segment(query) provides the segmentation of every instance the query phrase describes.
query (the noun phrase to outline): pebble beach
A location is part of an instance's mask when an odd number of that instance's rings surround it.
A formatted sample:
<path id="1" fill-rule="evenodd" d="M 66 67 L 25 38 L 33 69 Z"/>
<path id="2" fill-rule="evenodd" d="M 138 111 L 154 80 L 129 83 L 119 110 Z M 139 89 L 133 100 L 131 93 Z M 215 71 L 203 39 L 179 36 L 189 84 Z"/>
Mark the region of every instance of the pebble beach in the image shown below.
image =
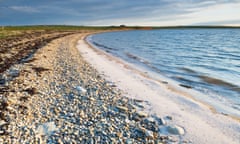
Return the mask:
<path id="1" fill-rule="evenodd" d="M 125 97 L 122 91 L 118 89 L 115 83 L 105 80 L 101 74 L 82 58 L 76 46 L 78 40 L 90 33 L 84 32 L 79 33 L 70 35 L 53 40 L 37 50 L 36 52 L 22 62 L 13 65 L 1 74 L 1 109 L 0 132 L 0 143 L 180 143 L 190 143 L 181 140 L 181 136 L 184 135 L 184 128 L 174 125 L 167 125 L 167 121 L 171 121 L 172 117 L 168 116 L 164 117 L 160 117 L 156 115 L 147 113 L 145 107 L 149 102 L 141 100 Z M 159 129 L 164 129 L 164 133 Z"/>

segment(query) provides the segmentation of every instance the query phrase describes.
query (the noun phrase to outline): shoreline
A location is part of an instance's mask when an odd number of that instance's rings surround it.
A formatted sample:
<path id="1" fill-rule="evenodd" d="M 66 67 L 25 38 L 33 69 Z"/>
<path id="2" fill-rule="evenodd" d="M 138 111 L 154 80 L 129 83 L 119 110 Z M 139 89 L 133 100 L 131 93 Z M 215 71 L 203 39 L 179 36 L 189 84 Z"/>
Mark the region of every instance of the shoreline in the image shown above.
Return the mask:
<path id="1" fill-rule="evenodd" d="M 8 70 L 3 73 L 4 84 L 0 86 L 6 86 L 7 90 L 3 92 L 3 97 L 1 97 L 4 101 L 5 110 L 0 120 L 0 143 L 80 143 L 156 143 L 183 142 L 181 138 L 185 130 L 178 126 L 173 126 L 166 124 L 164 119 L 154 114 L 149 115 L 146 111 L 148 106 L 146 101 L 126 97 L 116 86 L 113 82 L 107 80 L 93 67 L 83 59 L 76 47 L 77 41 L 89 33 L 95 33 L 91 31 L 59 38 L 54 40 L 37 50 L 33 55 L 23 62 L 12 65 Z M 166 132 L 171 132 L 171 134 L 159 132 L 159 127 L 164 128 Z"/>
<path id="2" fill-rule="evenodd" d="M 101 44 L 95 43 L 96 42 L 91 40 L 91 36 L 88 36 L 84 39 L 89 43 L 88 45 L 97 49 L 102 53 L 109 56 L 110 57 L 117 57 L 117 59 L 122 59 L 122 63 L 124 63 L 137 73 L 142 75 L 143 76 L 154 80 L 159 82 L 160 83 L 166 83 L 168 89 L 171 89 L 177 93 L 181 93 L 182 95 L 192 99 L 201 103 L 208 107 L 214 113 L 218 113 L 232 118 L 240 122 L 240 115 L 238 110 L 232 106 L 227 106 L 227 103 L 223 103 L 225 102 L 219 100 L 215 101 L 217 98 L 208 93 L 208 94 L 196 89 L 189 84 L 185 84 L 165 76 L 164 75 L 163 73 L 156 72 L 151 69 L 149 70 L 148 66 L 145 67 L 141 65 L 134 64 L 130 62 L 127 60 L 131 61 L 131 59 L 125 59 L 124 57 L 120 57 L 116 56 L 110 51 L 107 50 L 109 49 L 104 47 L 108 47 Z M 130 57 L 134 57 L 139 60 L 140 58 L 129 53 Z M 101 48 L 96 48 L 99 47 L 103 47 L 103 49 Z M 226 83 L 228 82 L 224 82 L 222 83 Z M 231 85 L 230 82 L 229 85 Z M 218 92 L 221 93 L 221 91 Z M 210 78 L 213 79 L 215 78 Z"/>
<path id="3" fill-rule="evenodd" d="M 110 55 L 106 56 L 97 49 L 91 48 L 84 40 L 87 35 L 96 33 L 96 31 L 83 31 L 80 33 L 59 38 L 47 43 L 21 62 L 13 65 L 1 75 L 1 89 L 4 88 L 1 92 L 1 106 L 4 106 L 4 112 L 1 111 L 0 127 L 0 143 L 76 143 L 80 142 L 87 143 L 182 143 L 239 143 L 239 123 L 223 115 L 211 113 L 207 107 L 191 99 L 188 99 L 168 90 L 166 84 L 152 80 L 133 69 L 123 61 Z"/>
<path id="4" fill-rule="evenodd" d="M 89 50 L 81 50 L 79 49 L 84 58 L 90 63 L 99 71 L 108 77 L 109 80 L 115 82 L 120 89 L 122 89 L 131 96 L 139 94 L 136 91 L 140 89 L 135 87 L 130 84 L 133 80 L 137 84 L 135 79 L 132 77 L 137 77 L 141 79 L 136 81 L 143 83 L 143 87 L 149 87 L 145 89 L 155 93 L 155 97 L 151 93 L 150 99 L 139 96 L 136 98 L 141 98 L 147 101 L 150 101 L 153 110 L 160 115 L 174 113 L 171 109 L 170 112 L 160 112 L 156 110 L 158 106 L 152 99 L 160 99 L 156 97 L 156 92 L 162 91 L 164 96 L 168 97 L 167 100 L 173 98 L 172 102 L 168 102 L 171 104 L 175 103 L 179 107 L 185 107 L 179 109 L 187 109 L 188 112 L 182 112 L 186 110 L 180 110 L 175 108 L 177 114 L 177 111 L 181 114 L 177 115 L 189 115 L 189 117 L 187 118 L 181 116 L 182 120 L 178 119 L 176 123 L 180 121 L 190 120 L 193 119 L 192 125 L 194 126 L 194 122 L 203 120 L 206 122 L 199 123 L 204 125 L 206 129 L 213 127 L 220 127 L 218 128 L 210 130 L 213 138 L 215 134 L 224 139 L 225 136 L 221 134 L 221 131 L 227 130 L 229 135 L 231 135 L 231 131 L 237 133 L 237 131 L 233 128 L 232 130 L 227 128 L 227 124 L 220 122 L 223 118 L 226 123 L 231 123 L 235 125 L 239 128 L 239 118 L 228 116 L 221 114 L 217 113 L 215 109 L 211 106 L 205 103 L 200 102 L 190 95 L 186 96 L 185 92 L 175 88 L 162 83 L 164 80 L 157 81 L 150 78 L 144 72 L 140 72 L 136 70 L 127 64 L 115 57 L 105 53 L 104 51 L 94 48 L 85 40 L 86 36 L 81 40 L 79 40 L 78 45 Z M 108 71 L 111 68 L 107 68 L 110 64 L 112 68 L 119 69 L 113 71 L 126 71 L 122 73 L 128 73 L 132 78 L 130 81 L 125 79 L 125 83 L 129 84 L 131 89 L 124 88 L 123 84 L 117 81 L 125 74 L 118 76 L 110 76 L 115 74 Z M 195 136 L 183 136 L 190 140 L 195 139 L 194 143 L 209 142 L 209 143 L 224 142 L 220 141 L 211 141 L 212 139 L 208 140 L 199 138 L 195 132 Z M 147 81 L 147 83 L 154 83 L 155 90 L 150 86 L 144 85 L 144 81 Z M 188 130 L 189 128 L 186 127 L 187 135 L 192 132 L 196 131 L 192 129 Z M 236 135 L 231 137 L 233 137 L 233 141 L 240 137 L 239 135 L 235 134 Z M 192 106 L 187 107 L 181 106 L 185 103 L 186 104 L 192 104 Z M 211 124 L 203 124 L 208 121 L 211 121 Z M 98 66 L 103 62 L 105 63 L 101 65 L 109 65 L 107 66 Z M 195 109 L 193 114 L 189 114 L 193 111 L 190 109 Z M 188 125 L 186 122 L 185 123 L 181 123 L 181 125 Z M 213 123 L 216 121 L 218 122 L 217 126 Z M 197 118 L 190 118 L 191 115 Z M 200 114 L 196 114 L 196 111 L 200 112 Z M 156 90 L 160 87 L 161 90 Z M 225 127 L 220 125 L 225 124 Z M 203 132 L 202 135 L 206 135 Z M 115 67 L 112 65 L 117 65 Z M 193 108 L 196 106 L 198 108 Z"/>
<path id="5" fill-rule="evenodd" d="M 198 98 L 199 97 L 206 97 L 206 95 L 193 89 L 191 89 L 185 88 L 181 86 L 181 83 L 177 83 L 177 82 L 171 79 L 164 76 L 162 76 L 154 72 L 150 72 L 150 71 L 144 68 L 140 67 L 136 67 L 136 65 L 126 62 L 126 61 L 112 55 L 99 48 L 95 48 L 95 46 L 88 41 L 87 38 L 88 37 L 92 35 L 96 34 L 95 32 L 94 34 L 90 34 L 86 36 L 85 36 L 84 40 L 89 47 L 93 47 L 92 48 L 95 52 L 100 54 L 105 55 L 111 59 L 115 60 L 118 64 L 123 64 L 126 69 L 129 69 L 142 76 L 148 79 L 154 80 L 160 84 L 162 84 L 163 83 L 166 88 L 176 93 L 178 93 L 185 97 L 186 97 L 202 104 L 209 108 L 213 113 L 220 114 L 231 118 L 239 122 L 240 122 L 240 117 L 236 115 L 223 112 L 219 112 L 216 105 L 212 105 L 210 104 L 211 102 Z M 195 97 L 192 95 L 200 95 L 202 96 Z M 102 33 L 106 33 L 104 32 L 99 32 Z"/>

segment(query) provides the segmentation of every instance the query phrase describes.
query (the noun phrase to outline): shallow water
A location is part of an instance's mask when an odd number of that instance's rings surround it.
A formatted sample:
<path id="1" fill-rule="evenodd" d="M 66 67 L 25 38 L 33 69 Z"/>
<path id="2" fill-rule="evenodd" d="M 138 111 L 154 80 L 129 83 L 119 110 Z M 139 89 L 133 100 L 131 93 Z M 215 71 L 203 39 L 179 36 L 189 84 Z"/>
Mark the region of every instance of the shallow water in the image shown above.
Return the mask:
<path id="1" fill-rule="evenodd" d="M 90 36 L 88 39 L 91 43 L 107 52 L 112 54 L 134 64 L 145 67 L 151 71 L 164 75 L 172 79 L 177 81 L 187 88 L 192 88 L 205 94 L 209 97 L 214 99 L 215 101 L 232 108 L 238 111 L 240 117 L 240 29 L 166 29 L 162 30 L 147 30 L 117 32 L 103 33 Z"/>

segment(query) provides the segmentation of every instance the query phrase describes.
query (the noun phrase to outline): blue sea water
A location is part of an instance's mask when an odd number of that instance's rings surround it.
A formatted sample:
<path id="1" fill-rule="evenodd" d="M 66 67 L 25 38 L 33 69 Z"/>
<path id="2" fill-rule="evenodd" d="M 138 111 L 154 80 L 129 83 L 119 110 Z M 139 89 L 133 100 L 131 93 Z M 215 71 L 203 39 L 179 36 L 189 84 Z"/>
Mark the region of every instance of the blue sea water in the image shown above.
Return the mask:
<path id="1" fill-rule="evenodd" d="M 144 67 L 151 71 L 155 72 L 170 78 L 189 88 L 189 87 L 203 93 L 221 103 L 238 111 L 240 117 L 240 29 L 162 29 L 160 30 L 142 30 L 128 31 L 103 33 L 92 35 L 87 39 L 95 46 L 109 53 L 133 64 Z"/>

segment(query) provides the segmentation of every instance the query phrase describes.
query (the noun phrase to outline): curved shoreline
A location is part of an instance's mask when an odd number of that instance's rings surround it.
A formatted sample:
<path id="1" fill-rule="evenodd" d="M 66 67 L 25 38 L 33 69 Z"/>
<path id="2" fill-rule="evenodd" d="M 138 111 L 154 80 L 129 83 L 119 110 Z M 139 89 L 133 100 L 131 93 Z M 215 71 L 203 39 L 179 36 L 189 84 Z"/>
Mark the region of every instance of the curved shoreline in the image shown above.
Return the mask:
<path id="1" fill-rule="evenodd" d="M 95 48 L 94 44 L 90 44 L 92 43 L 88 41 L 87 38 L 92 35 L 96 34 L 98 33 L 93 33 L 95 34 L 90 34 L 86 36 L 85 35 L 84 41 L 97 52 L 101 53 L 105 55 L 106 55 L 112 59 L 113 59 L 119 63 L 123 64 L 126 67 L 139 74 L 149 79 L 151 79 L 160 83 L 165 83 L 166 87 L 167 85 L 167 89 L 171 89 L 172 91 L 180 94 L 197 102 L 199 102 L 207 107 L 214 113 L 222 114 L 223 115 L 231 118 L 240 122 L 240 117 L 230 113 L 219 112 L 217 106 L 213 104 L 213 105 L 209 102 L 205 100 L 198 98 L 201 96 L 196 97 L 193 95 L 201 95 L 202 97 L 206 95 L 194 89 L 190 89 L 182 87 L 180 83 L 178 84 L 173 80 L 169 78 L 162 76 L 154 72 L 150 72 L 151 71 L 147 70 L 144 68 L 136 67 L 136 65 L 128 63 L 128 62 L 112 55 L 99 48 Z M 153 76 L 151 75 L 157 75 L 157 78 Z M 166 82 L 168 83 L 166 85 L 165 81 Z M 99 33 L 103 33 L 105 32 L 101 32 Z M 152 74 L 148 74 L 149 72 Z M 144 72 L 145 71 L 147 72 Z"/>
<path id="2" fill-rule="evenodd" d="M 227 117 L 217 114 L 211 113 L 207 107 L 190 99 L 180 96 L 175 93 L 168 90 L 165 85 L 150 79 L 138 73 L 135 73 L 128 65 L 124 65 L 121 60 L 98 53 L 96 49 L 89 47 L 84 41 L 86 35 L 94 33 L 93 31 L 86 31 L 79 34 L 71 35 L 54 40 L 43 47 L 39 48 L 32 56 L 24 62 L 15 64 L 3 74 L 8 90 L 3 92 L 6 102 L 4 115 L 4 119 L 0 119 L 0 143 L 45 143 L 49 142 L 54 143 L 76 143 L 80 142 L 91 143 L 105 143 L 103 142 L 124 143 L 130 142 L 135 143 L 152 143 L 156 142 L 171 143 L 239 143 L 240 136 L 238 132 L 240 128 L 239 123 Z"/>
<path id="3" fill-rule="evenodd" d="M 183 142 L 180 138 L 185 132 L 181 127 L 176 127 L 165 124 L 163 118 L 153 114 L 149 115 L 145 112 L 145 106 L 147 106 L 147 102 L 141 100 L 129 98 L 123 95 L 121 91 L 111 81 L 107 81 L 97 70 L 83 59 L 76 47 L 77 41 L 82 38 L 88 33 L 94 32 L 81 32 L 83 33 L 71 35 L 54 40 L 34 53 L 33 56 L 23 63 L 15 64 L 2 75 L 5 80 L 8 87 L 8 91 L 4 91 L 6 111 L 4 111 L 4 118 L 0 120 L 0 143 L 95 143 L 157 143 L 161 142 L 165 143 L 170 142 Z M 159 127 L 166 128 L 169 133 L 164 135 L 159 131 Z"/>
<path id="4" fill-rule="evenodd" d="M 184 95 L 185 98 L 182 98 L 177 97 L 177 99 L 184 99 L 184 101 L 186 100 L 199 106 L 204 109 L 205 109 L 203 113 L 199 115 L 195 113 L 195 114 L 192 115 L 198 115 L 197 117 L 200 115 L 201 119 L 203 118 L 207 121 L 208 120 L 207 115 L 210 115 L 211 119 L 212 117 L 212 122 L 216 121 L 214 119 L 217 119 L 218 122 L 221 119 L 225 119 L 225 121 L 232 121 L 231 123 L 235 123 L 236 125 L 236 127 L 239 123 L 239 118 L 232 116 L 228 115 L 226 118 L 226 115 L 221 114 L 217 113 L 215 109 L 211 106 L 194 98 L 193 96 L 188 94 L 183 91 L 179 90 L 178 88 L 172 87 L 171 86 L 161 83 L 164 81 L 160 80 L 157 81 L 158 84 L 156 85 L 162 85 L 159 87 L 162 87 L 164 89 L 171 89 L 169 90 L 174 92 L 172 93 L 179 93 L 176 95 L 181 95 L 181 97 Z M 117 66 L 121 68 L 132 72 L 138 75 L 140 75 L 140 77 L 145 77 L 145 79 L 152 79 L 148 75 L 143 72 L 140 72 L 134 68 L 133 68 L 121 60 L 115 57 L 110 55 L 103 51 L 92 47 L 87 41 L 86 43 L 86 37 L 88 36 L 85 36 L 83 40 L 85 41 L 84 43 L 89 46 L 91 50 L 87 50 L 85 53 L 91 53 L 92 56 L 94 52 L 95 53 L 94 56 L 101 57 L 105 57 L 101 59 L 105 59 L 102 61 L 111 61 L 109 62 L 105 62 L 108 64 L 112 62 L 120 66 Z M 85 54 L 88 55 L 83 58 L 88 59 L 87 57 L 91 57 L 91 61 L 87 60 L 89 62 L 95 67 L 99 67 L 97 69 L 100 71 L 104 71 L 103 73 L 109 77 L 109 72 L 106 72 L 107 70 L 100 66 L 96 66 L 99 65 L 99 64 L 92 62 L 94 58 L 89 54 Z M 206 109 L 202 107 L 207 107 L 208 110 L 207 111 L 210 111 L 210 113 L 204 114 L 202 114 L 206 112 L 206 110 Z M 224 126 L 220 126 L 220 124 L 217 126 L 222 127 L 219 129 L 225 129 Z M 81 40 L 79 41 L 79 45 L 83 45 L 83 42 L 80 42 Z M 117 84 L 120 88 L 121 89 L 122 85 L 118 83 Z M 110 78 L 109 79 L 113 81 L 115 80 L 111 78 Z M 228 118 L 232 117 L 233 121 Z M 80 52 L 85 56 L 84 52 Z M 131 93 L 129 91 L 125 93 Z M 181 106 L 181 104 L 179 103 L 177 104 Z M 166 92 L 165 90 L 162 91 Z M 82 46 L 85 47 L 87 46 Z M 139 76 L 134 76 L 137 77 Z M 147 100 L 149 99 L 144 99 Z M 236 136 L 239 137 L 240 137 L 240 136 Z"/>

